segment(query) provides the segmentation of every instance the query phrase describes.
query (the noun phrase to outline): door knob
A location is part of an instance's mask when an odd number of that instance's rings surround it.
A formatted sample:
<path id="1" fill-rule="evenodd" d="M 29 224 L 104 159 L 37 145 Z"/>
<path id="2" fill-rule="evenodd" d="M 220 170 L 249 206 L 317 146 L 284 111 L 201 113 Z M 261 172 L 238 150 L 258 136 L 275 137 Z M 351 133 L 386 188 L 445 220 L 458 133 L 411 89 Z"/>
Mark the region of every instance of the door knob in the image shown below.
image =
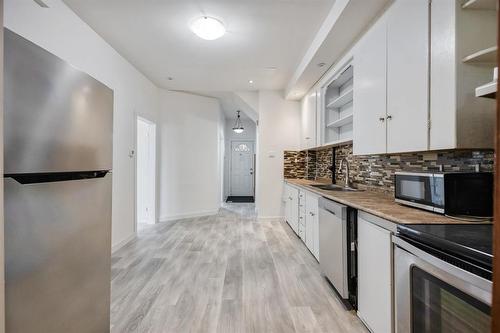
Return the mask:
<path id="1" fill-rule="evenodd" d="M 379 120 L 379 121 L 384 122 L 385 120 L 385 118 L 384 117 L 380 117 Z"/>
<path id="2" fill-rule="evenodd" d="M 392 115 L 387 115 L 387 120 L 392 120 Z"/>

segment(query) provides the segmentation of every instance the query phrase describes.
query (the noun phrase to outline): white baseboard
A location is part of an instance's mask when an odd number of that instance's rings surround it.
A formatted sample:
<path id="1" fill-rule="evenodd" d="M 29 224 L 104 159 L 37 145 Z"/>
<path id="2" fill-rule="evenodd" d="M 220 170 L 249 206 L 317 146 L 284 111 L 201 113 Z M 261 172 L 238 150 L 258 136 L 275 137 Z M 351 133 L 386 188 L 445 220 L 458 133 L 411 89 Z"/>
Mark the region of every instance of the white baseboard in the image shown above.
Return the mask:
<path id="1" fill-rule="evenodd" d="M 121 241 L 113 245 L 112 246 L 112 253 L 114 253 L 136 238 L 137 236 L 135 232 L 133 234 Z"/>
<path id="2" fill-rule="evenodd" d="M 206 216 L 210 216 L 218 214 L 219 210 L 218 208 L 217 210 L 205 211 L 190 213 L 186 213 L 167 216 L 160 217 L 160 222 L 167 222 L 182 219 L 192 218 Z"/>
<path id="3" fill-rule="evenodd" d="M 284 220 L 284 216 L 258 216 L 258 220 Z"/>

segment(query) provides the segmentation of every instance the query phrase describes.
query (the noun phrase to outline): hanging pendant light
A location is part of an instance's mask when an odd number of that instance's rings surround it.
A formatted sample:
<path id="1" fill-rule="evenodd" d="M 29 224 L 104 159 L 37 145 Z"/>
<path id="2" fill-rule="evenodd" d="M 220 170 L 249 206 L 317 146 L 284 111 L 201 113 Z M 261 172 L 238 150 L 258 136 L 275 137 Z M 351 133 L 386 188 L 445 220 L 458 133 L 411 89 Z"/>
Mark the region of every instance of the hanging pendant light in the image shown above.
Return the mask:
<path id="1" fill-rule="evenodd" d="M 244 131 L 244 128 L 243 128 L 240 116 L 240 111 L 237 111 L 237 118 L 234 127 L 232 128 L 235 133 L 240 134 Z"/>

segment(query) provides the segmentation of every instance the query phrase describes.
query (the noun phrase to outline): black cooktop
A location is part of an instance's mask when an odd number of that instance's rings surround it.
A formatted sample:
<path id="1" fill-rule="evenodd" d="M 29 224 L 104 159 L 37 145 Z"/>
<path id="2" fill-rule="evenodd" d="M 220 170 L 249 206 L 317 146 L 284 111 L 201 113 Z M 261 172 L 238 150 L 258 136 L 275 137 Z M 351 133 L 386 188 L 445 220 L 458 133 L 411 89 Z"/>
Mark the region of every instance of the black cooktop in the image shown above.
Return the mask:
<path id="1" fill-rule="evenodd" d="M 492 248 L 493 224 L 457 224 L 435 225 L 423 224 L 421 225 L 402 225 L 398 226 L 398 235 L 402 238 L 425 250 L 446 260 L 451 262 L 468 270 L 472 267 L 475 273 L 491 279 L 492 265 Z"/>

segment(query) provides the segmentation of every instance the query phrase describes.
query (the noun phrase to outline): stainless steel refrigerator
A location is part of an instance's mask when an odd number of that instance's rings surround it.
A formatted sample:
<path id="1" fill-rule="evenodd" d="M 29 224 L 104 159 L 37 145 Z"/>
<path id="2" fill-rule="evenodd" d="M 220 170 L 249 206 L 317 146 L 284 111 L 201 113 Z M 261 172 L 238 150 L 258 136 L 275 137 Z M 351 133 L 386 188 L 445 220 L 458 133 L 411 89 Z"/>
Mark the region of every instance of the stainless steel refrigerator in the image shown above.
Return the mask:
<path id="1" fill-rule="evenodd" d="M 5 167 L 4 181 L 5 202 L 6 332 L 109 332 L 110 300 L 111 198 L 113 91 L 92 77 L 76 69 L 64 61 L 11 31 L 5 29 L 4 49 L 5 53 L 4 99 Z"/>

